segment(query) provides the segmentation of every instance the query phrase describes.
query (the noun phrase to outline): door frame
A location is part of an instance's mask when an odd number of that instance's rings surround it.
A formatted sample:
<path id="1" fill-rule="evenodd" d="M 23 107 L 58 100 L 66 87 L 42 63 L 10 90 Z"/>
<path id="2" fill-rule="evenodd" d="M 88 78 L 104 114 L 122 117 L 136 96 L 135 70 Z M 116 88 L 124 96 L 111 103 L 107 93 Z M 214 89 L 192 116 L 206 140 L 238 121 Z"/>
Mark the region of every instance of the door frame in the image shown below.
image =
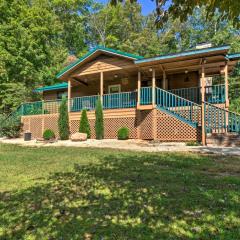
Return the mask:
<path id="1" fill-rule="evenodd" d="M 119 88 L 119 92 L 115 92 L 117 93 L 120 93 L 121 91 L 121 84 L 115 84 L 113 85 L 109 85 L 108 88 L 108 93 L 111 94 L 110 89 L 112 87 L 118 87 Z"/>

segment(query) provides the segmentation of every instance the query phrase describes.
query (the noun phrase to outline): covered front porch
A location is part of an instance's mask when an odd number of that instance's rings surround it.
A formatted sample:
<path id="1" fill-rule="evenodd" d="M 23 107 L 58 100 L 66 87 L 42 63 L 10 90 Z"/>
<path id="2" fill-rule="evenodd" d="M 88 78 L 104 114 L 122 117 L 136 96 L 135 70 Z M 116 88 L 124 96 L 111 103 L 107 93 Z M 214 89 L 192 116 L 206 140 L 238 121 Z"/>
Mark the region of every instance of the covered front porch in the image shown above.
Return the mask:
<path id="1" fill-rule="evenodd" d="M 85 109 L 91 110 L 95 108 L 96 99 L 100 97 L 104 109 L 130 108 L 135 107 L 139 109 L 144 109 L 148 106 L 154 107 L 156 103 L 156 87 L 168 92 L 163 96 L 164 102 L 170 101 L 166 98 L 181 98 L 200 105 L 204 101 L 214 104 L 222 104 L 226 109 L 229 105 L 228 92 L 228 74 L 233 69 L 235 62 L 229 61 L 226 55 L 229 47 L 227 46 L 213 48 L 192 50 L 187 52 L 165 55 L 153 58 L 145 59 L 141 57 L 103 48 L 95 50 L 58 74 L 57 77 L 66 83 L 66 89 L 60 91 L 44 92 L 43 97 L 45 101 L 60 99 L 65 94 L 68 98 L 68 104 L 69 112 L 76 112 Z"/>
<path id="2" fill-rule="evenodd" d="M 110 72 L 101 72 L 79 78 L 75 76 L 69 79 L 65 89 L 45 91 L 43 96 L 44 100 L 39 102 L 31 103 L 27 103 L 23 105 L 23 115 L 57 113 L 61 99 L 57 96 L 61 97 L 65 94 L 68 99 L 68 104 L 69 112 L 78 112 L 84 109 L 90 110 L 94 110 L 96 105 L 96 100 L 100 97 L 104 109 L 138 108 L 142 110 L 152 108 L 161 97 L 163 103 L 171 102 L 171 107 L 183 106 L 186 100 L 196 104 L 201 104 L 202 100 L 214 104 L 221 104 L 225 107 L 228 97 L 227 89 L 228 89 L 228 70 L 227 66 L 218 77 L 206 75 L 204 66 L 200 71 L 181 71 L 173 74 L 168 70 L 161 71 L 159 67 L 153 66 L 146 68 L 136 68 L 125 70 L 121 70 Z M 162 96 L 157 95 L 157 89 L 163 89 Z M 203 78 L 206 84 L 201 87 Z"/>

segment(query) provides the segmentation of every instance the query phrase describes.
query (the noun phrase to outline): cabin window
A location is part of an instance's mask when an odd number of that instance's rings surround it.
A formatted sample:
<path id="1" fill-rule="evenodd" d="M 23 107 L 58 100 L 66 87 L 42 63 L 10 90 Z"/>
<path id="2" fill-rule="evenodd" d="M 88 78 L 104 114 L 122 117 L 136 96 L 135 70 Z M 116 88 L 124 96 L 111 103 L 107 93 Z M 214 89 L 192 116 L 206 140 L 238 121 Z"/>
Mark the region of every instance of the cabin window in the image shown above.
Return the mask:
<path id="1" fill-rule="evenodd" d="M 67 91 L 63 91 L 65 92 L 57 92 L 57 99 L 59 100 L 63 99 L 61 98 L 65 96 L 66 98 L 68 95 Z"/>
<path id="2" fill-rule="evenodd" d="M 108 92 L 111 93 L 117 93 L 121 92 L 121 85 L 119 84 L 115 85 L 109 85 L 108 88 Z"/>

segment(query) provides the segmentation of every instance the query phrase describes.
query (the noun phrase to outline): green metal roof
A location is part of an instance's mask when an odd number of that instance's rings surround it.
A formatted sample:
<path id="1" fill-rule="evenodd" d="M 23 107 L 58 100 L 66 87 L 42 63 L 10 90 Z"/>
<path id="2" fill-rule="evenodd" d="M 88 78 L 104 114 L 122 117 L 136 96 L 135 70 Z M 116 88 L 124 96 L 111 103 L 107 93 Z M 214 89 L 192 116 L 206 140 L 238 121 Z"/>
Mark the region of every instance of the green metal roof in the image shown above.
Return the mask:
<path id="1" fill-rule="evenodd" d="M 113 54 L 120 55 L 120 56 L 133 59 L 135 64 L 145 63 L 148 62 L 160 60 L 170 59 L 179 57 L 190 56 L 197 54 L 208 53 L 216 51 L 227 50 L 231 49 L 229 45 L 225 45 L 223 46 L 206 48 L 200 49 L 196 49 L 177 53 L 162 55 L 150 58 L 145 58 L 141 56 L 136 55 L 124 52 L 109 48 L 99 46 L 90 51 L 86 54 L 71 64 L 66 67 L 55 76 L 59 78 L 64 74 L 86 59 L 96 52 L 99 51 L 108 52 Z M 233 59 L 239 56 L 235 54 L 231 54 L 233 55 L 227 55 L 226 57 Z"/>
<path id="2" fill-rule="evenodd" d="M 130 58 L 134 60 L 138 59 L 142 59 L 144 57 L 136 55 L 124 52 L 109 48 L 99 46 L 90 51 L 86 54 L 71 64 L 66 67 L 55 76 L 58 78 L 59 78 L 68 71 L 70 70 L 77 65 L 86 59 L 93 54 L 98 51 L 102 51 L 107 52 L 114 54 L 119 55 L 123 57 Z"/>
<path id="3" fill-rule="evenodd" d="M 49 91 L 53 90 L 64 89 L 68 88 L 68 83 L 64 83 L 66 82 L 58 84 L 57 84 L 49 86 L 47 86 L 35 89 L 34 92 L 40 92 Z"/>
<path id="4" fill-rule="evenodd" d="M 240 59 L 240 53 L 232 53 L 234 54 L 229 54 L 228 53 L 227 58 L 231 60 L 235 60 Z"/>
<path id="5" fill-rule="evenodd" d="M 230 46 L 228 45 L 223 45 L 225 46 L 215 47 L 199 49 L 196 49 L 182 52 L 170 54 L 157 56 L 156 57 L 141 59 L 135 60 L 135 62 L 136 64 L 148 62 L 154 61 L 161 60 L 169 59 L 178 57 L 189 56 L 197 54 L 206 53 L 212 52 L 220 50 L 229 50 L 230 48 Z"/>

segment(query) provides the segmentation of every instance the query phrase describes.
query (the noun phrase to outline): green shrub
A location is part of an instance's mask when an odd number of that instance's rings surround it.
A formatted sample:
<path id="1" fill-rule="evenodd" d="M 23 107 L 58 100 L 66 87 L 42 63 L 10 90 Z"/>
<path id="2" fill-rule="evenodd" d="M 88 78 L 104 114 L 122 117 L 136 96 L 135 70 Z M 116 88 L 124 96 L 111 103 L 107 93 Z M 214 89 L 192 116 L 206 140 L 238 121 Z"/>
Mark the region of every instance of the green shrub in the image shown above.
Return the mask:
<path id="1" fill-rule="evenodd" d="M 20 117 L 10 117 L 7 119 L 3 119 L 5 120 L 1 121 L 0 131 L 0 135 L 3 136 L 10 138 L 16 138 L 20 136 L 22 126 L 21 122 Z"/>
<path id="2" fill-rule="evenodd" d="M 123 127 L 119 129 L 117 135 L 119 140 L 127 140 L 129 137 L 129 129 L 127 127 Z"/>
<path id="3" fill-rule="evenodd" d="M 69 139 L 69 121 L 68 112 L 67 101 L 66 97 L 63 97 L 61 103 L 59 110 L 58 126 L 60 138 L 61 140 L 65 140 Z"/>
<path id="4" fill-rule="evenodd" d="M 193 141 L 188 141 L 190 142 L 186 142 L 186 146 L 198 146 L 201 144 L 199 142 Z"/>
<path id="5" fill-rule="evenodd" d="M 0 137 L 3 137 L 2 130 L 3 124 L 6 118 L 6 115 L 4 114 L 0 114 Z"/>
<path id="6" fill-rule="evenodd" d="M 44 131 L 43 136 L 44 140 L 50 140 L 55 138 L 55 133 L 50 129 L 48 129 Z"/>
<path id="7" fill-rule="evenodd" d="M 91 134 L 90 126 L 89 123 L 87 115 L 87 111 L 85 108 L 82 112 L 80 121 L 79 132 L 82 133 L 86 133 L 88 138 L 90 138 Z"/>
<path id="8" fill-rule="evenodd" d="M 95 123 L 95 127 L 96 139 L 100 139 L 99 140 L 104 138 L 104 132 L 103 117 L 103 113 L 102 104 L 100 99 L 99 97 L 96 103 L 95 117 L 96 117 Z"/>

